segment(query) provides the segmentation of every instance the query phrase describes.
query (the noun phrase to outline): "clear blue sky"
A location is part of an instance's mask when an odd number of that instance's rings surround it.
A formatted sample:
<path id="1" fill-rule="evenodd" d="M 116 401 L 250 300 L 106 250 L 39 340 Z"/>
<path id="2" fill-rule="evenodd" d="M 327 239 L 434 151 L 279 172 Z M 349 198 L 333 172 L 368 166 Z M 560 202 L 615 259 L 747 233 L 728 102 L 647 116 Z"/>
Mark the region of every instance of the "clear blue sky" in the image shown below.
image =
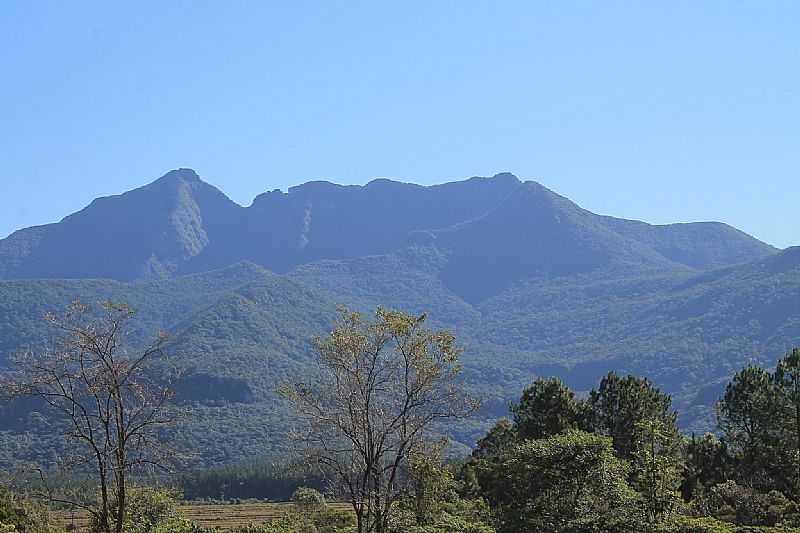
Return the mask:
<path id="1" fill-rule="evenodd" d="M 0 237 L 20 227 L 55 221 L 99 196 L 121 192 L 149 182 L 173 167 L 191 167 L 238 202 L 247 206 L 258 192 L 322 178 L 342 183 L 363 183 L 379 175 L 427 184 L 505 171 L 536 180 L 596 212 L 660 223 L 702 220 L 723 220 L 779 247 L 800 244 L 800 2 L 736 1 L 586 2 L 362 2 L 109 2 L 8 0 L 0 12 Z"/>

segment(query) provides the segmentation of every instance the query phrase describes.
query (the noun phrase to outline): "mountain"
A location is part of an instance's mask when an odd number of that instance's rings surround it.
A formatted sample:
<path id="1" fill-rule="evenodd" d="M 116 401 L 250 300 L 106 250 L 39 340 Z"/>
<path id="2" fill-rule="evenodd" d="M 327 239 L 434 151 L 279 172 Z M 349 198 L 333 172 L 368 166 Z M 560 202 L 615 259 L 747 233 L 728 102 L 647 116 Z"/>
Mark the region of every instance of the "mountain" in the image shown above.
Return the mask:
<path id="1" fill-rule="evenodd" d="M 713 424 L 710 407 L 733 372 L 750 361 L 767 366 L 800 340 L 800 247 L 778 251 L 723 223 L 697 223 L 660 226 L 593 214 L 543 186 L 505 174 L 429 187 L 383 180 L 356 187 L 317 182 L 261 195 L 248 207 L 239 206 L 183 168 L 129 193 L 97 201 L 59 223 L 20 231 L 0 242 L 0 366 L 12 350 L 45 343 L 50 336 L 40 317 L 77 298 L 89 301 L 108 299 L 129 302 L 140 310 L 131 339 L 142 342 L 157 329 L 170 331 L 172 357 L 189 371 L 178 385 L 178 400 L 192 409 L 175 440 L 203 453 L 196 460 L 208 464 L 273 453 L 283 444 L 291 419 L 275 390 L 280 383 L 311 371 L 312 338 L 329 330 L 338 303 L 369 313 L 378 305 L 429 315 L 432 327 L 450 328 L 465 347 L 465 379 L 486 401 L 478 419 L 448 429 L 457 441 L 468 446 L 535 376 L 557 375 L 581 392 L 590 389 L 609 369 L 646 375 L 674 395 L 684 429 L 703 431 Z M 17 404 L 0 409 L 0 464 L 40 457 L 53 431 L 37 417 L 35 406 Z"/>
<path id="2" fill-rule="evenodd" d="M 220 268 L 247 259 L 274 271 L 284 272 L 300 264 L 320 259 L 353 257 L 390 251 L 404 245 L 409 233 L 417 229 L 446 226 L 476 217 L 493 209 L 520 185 L 512 175 L 499 175 L 490 179 L 481 178 L 429 187 L 377 179 L 363 187 L 314 182 L 290 188 L 287 194 L 278 191 L 262 194 L 247 209 L 234 203 L 216 188 L 202 181 L 192 169 L 177 169 L 148 185 L 117 196 L 97 199 L 87 207 L 55 224 L 21 230 L 0 241 L 0 279 L 63 278 L 107 278 L 122 281 L 162 278 Z"/>
<path id="3" fill-rule="evenodd" d="M 488 296 L 519 279 L 542 273 L 557 275 L 600 270 L 703 270 L 751 261 L 774 253 L 775 249 L 723 224 L 684 224 L 660 226 L 594 215 L 537 183 L 523 182 L 509 173 L 428 187 L 379 179 L 364 186 L 344 186 L 317 181 L 258 196 L 249 207 L 240 207 L 189 169 L 173 170 L 149 185 L 121 195 L 97 199 L 87 207 L 55 224 L 21 230 L 0 241 L 0 279 L 106 278 L 121 281 L 164 278 L 222 268 L 245 260 L 281 274 L 303 264 L 329 259 L 345 259 L 392 252 L 413 243 L 431 243 L 450 254 L 450 265 L 443 274 L 448 285 L 471 302 Z"/>
<path id="4" fill-rule="evenodd" d="M 180 169 L 168 173 L 151 184 L 120 195 L 96 199 L 84 209 L 65 218 L 58 223 L 20 230 L 0 242 L 0 276 L 7 279 L 34 278 L 106 278 L 124 281 L 139 279 L 168 277 L 180 271 L 181 267 L 203 251 L 210 243 L 227 238 L 230 233 L 229 225 L 239 207 L 218 190 L 202 181 L 193 170 Z"/>

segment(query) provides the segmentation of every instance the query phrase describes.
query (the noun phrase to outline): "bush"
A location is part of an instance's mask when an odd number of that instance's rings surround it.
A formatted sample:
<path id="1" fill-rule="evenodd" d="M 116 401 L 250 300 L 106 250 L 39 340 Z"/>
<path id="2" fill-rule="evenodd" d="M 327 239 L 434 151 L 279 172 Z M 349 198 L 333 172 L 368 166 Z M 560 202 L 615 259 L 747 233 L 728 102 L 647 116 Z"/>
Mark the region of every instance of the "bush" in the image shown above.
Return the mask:
<path id="1" fill-rule="evenodd" d="M 186 533 L 198 531 L 200 529 L 182 516 L 177 506 L 178 494 L 167 490 L 143 486 L 128 487 L 127 494 L 126 514 L 123 526 L 125 533 Z M 92 531 L 99 531 L 98 524 L 92 523 Z M 117 519 L 116 513 L 112 513 L 111 519 L 115 523 Z"/>
<path id="2" fill-rule="evenodd" d="M 727 481 L 711 487 L 702 492 L 695 500 L 692 505 L 693 514 L 697 516 L 710 517 L 733 524 L 749 526 L 794 526 L 800 523 L 800 511 L 796 503 L 792 502 L 779 492 L 760 493 L 751 488 L 738 485 L 733 481 Z"/>
<path id="3" fill-rule="evenodd" d="M 677 516 L 657 526 L 654 533 L 800 533 L 800 529 L 791 527 L 743 526 L 739 526 L 711 517 L 695 517 Z"/>
<path id="4" fill-rule="evenodd" d="M 11 527 L 15 528 L 24 521 L 24 516 L 19 507 L 12 494 L 4 488 L 0 487 L 0 524 L 5 528 Z M 0 531 L 5 531 L 4 529 L 0 529 Z"/>
<path id="5" fill-rule="evenodd" d="M 315 511 L 320 510 L 326 507 L 327 503 L 323 494 L 313 488 L 305 487 L 299 487 L 292 495 L 291 500 L 293 503 L 302 509 L 308 511 Z"/>
<path id="6" fill-rule="evenodd" d="M 709 517 L 703 517 L 699 518 L 693 517 L 677 516 L 657 526 L 656 533 L 735 533 L 736 530 L 734 525 Z"/>
<path id="7" fill-rule="evenodd" d="M 16 532 L 23 533 L 49 533 L 56 530 L 47 508 L 33 501 L 18 499 L 9 491 L 0 486 L 0 533 Z"/>
<path id="8" fill-rule="evenodd" d="M 261 525 L 251 525 L 229 530 L 228 533 L 354 533 L 354 516 L 349 512 L 326 509 L 309 514 L 293 512 L 288 513 L 280 519 L 271 521 Z"/>

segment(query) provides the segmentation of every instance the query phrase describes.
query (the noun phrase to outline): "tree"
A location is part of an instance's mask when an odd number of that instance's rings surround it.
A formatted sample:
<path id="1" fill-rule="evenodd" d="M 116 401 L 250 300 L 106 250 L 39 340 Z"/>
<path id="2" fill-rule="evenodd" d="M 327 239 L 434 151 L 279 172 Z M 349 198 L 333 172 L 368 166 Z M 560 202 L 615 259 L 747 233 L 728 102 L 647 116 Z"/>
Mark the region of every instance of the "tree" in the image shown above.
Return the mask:
<path id="1" fill-rule="evenodd" d="M 707 433 L 701 438 L 697 438 L 693 433 L 690 439 L 686 439 L 683 446 L 684 467 L 681 491 L 684 501 L 691 501 L 698 491 L 723 482 L 731 478 L 734 472 L 733 459 L 729 454 L 726 442 L 722 441 L 711 433 Z"/>
<path id="2" fill-rule="evenodd" d="M 307 487 L 299 487 L 292 493 L 291 500 L 294 504 L 294 505 L 306 512 L 319 510 L 327 507 L 327 503 L 323 494 L 313 488 Z"/>
<path id="3" fill-rule="evenodd" d="M 725 441 L 739 462 L 738 479 L 759 489 L 770 490 L 773 486 L 775 477 L 780 475 L 780 462 L 776 456 L 781 446 L 781 439 L 778 391 L 770 372 L 758 367 L 748 366 L 736 374 L 727 386 L 723 397 L 717 404 L 717 421 Z"/>
<path id="4" fill-rule="evenodd" d="M 15 526 L 15 528 L 23 522 L 24 516 L 21 510 L 9 491 L 0 485 L 0 524 L 6 524 Z"/>
<path id="5" fill-rule="evenodd" d="M 486 502 L 481 498 L 462 498 L 458 491 L 458 485 L 452 472 L 442 460 L 440 454 L 435 450 L 431 453 L 415 453 L 409 460 L 407 491 L 397 501 L 397 512 L 390 525 L 390 533 L 496 533 L 490 523 L 490 514 Z"/>
<path id="6" fill-rule="evenodd" d="M 73 501 L 65 501 L 48 491 L 51 499 L 85 508 L 92 516 L 100 531 L 121 533 L 126 519 L 128 475 L 140 468 L 163 466 L 165 451 L 158 438 L 160 431 L 175 419 L 168 406 L 172 393 L 163 368 L 158 376 L 152 364 L 164 358 L 165 335 L 159 334 L 151 344 L 139 350 L 128 347 L 129 324 L 135 313 L 129 306 L 109 302 L 101 305 L 100 317 L 93 316 L 88 305 L 77 302 L 67 307 L 62 315 L 48 314 L 45 320 L 60 334 L 50 350 L 19 353 L 13 358 L 16 368 L 3 380 L 3 387 L 11 397 L 26 396 L 40 399 L 67 423 L 68 464 L 93 471 L 99 483 L 99 503 L 96 507 Z"/>
<path id="7" fill-rule="evenodd" d="M 545 438 L 577 428 L 580 414 L 579 404 L 575 399 L 575 394 L 557 378 L 538 379 L 530 386 L 524 390 L 519 403 L 513 406 L 514 422 L 520 440 Z"/>
<path id="8" fill-rule="evenodd" d="M 484 437 L 479 440 L 469 459 L 464 466 L 461 472 L 462 481 L 473 496 L 481 495 L 492 501 L 497 501 L 507 488 L 505 482 L 499 474 L 498 466 L 507 458 L 519 441 L 518 434 L 512 422 L 504 418 L 497 421 Z"/>
<path id="9" fill-rule="evenodd" d="M 56 521 L 47 507 L 34 500 L 27 499 L 0 486 L 0 533 L 54 533 L 59 530 Z"/>
<path id="10" fill-rule="evenodd" d="M 359 533 L 386 533 L 395 501 L 399 494 L 402 471 L 412 453 L 422 445 L 433 423 L 450 418 L 467 416 L 478 406 L 465 395 L 456 381 L 461 371 L 458 361 L 462 351 L 456 344 L 454 336 L 446 331 L 432 332 L 425 327 L 426 315 L 415 317 L 404 313 L 378 308 L 373 322 L 365 322 L 360 314 L 341 309 L 334 330 L 326 338 L 316 339 L 318 374 L 314 382 L 285 386 L 281 390 L 295 408 L 305 428 L 298 436 L 305 445 L 304 456 L 309 463 L 317 466 L 334 481 L 353 507 Z"/>
<path id="11" fill-rule="evenodd" d="M 638 423 L 647 419 L 663 421 L 665 427 L 677 436 L 678 432 L 676 421 L 677 415 L 671 406 L 671 397 L 653 386 L 647 379 L 629 375 L 621 379 L 615 372 L 611 372 L 602 379 L 598 389 L 591 391 L 588 400 L 585 426 L 587 430 L 612 437 L 614 448 L 623 459 L 630 460 L 636 450 L 640 429 Z"/>
<path id="12" fill-rule="evenodd" d="M 777 387 L 779 395 L 779 418 L 781 427 L 785 467 L 788 472 L 785 489 L 795 496 L 800 495 L 800 348 L 795 348 L 778 362 L 774 377 L 774 381 Z"/>
<path id="13" fill-rule="evenodd" d="M 505 418 L 500 418 L 484 437 L 478 440 L 475 450 L 473 450 L 472 456 L 476 458 L 487 458 L 496 457 L 511 449 L 518 441 L 518 435 L 511 421 Z"/>
<path id="14" fill-rule="evenodd" d="M 662 419 L 644 419 L 637 424 L 639 436 L 633 462 L 634 485 L 642 495 L 644 499 L 646 519 L 652 524 L 660 522 L 667 518 L 680 503 L 678 491 L 681 480 L 680 460 L 678 458 L 678 439 L 672 430 Z"/>
<path id="15" fill-rule="evenodd" d="M 502 532 L 535 531 L 553 533 L 572 531 L 632 531 L 637 522 L 636 494 L 627 484 L 628 465 L 615 455 L 610 437 L 575 431 L 570 431 L 545 439 L 525 441 L 516 447 L 498 467 L 500 476 L 505 480 L 505 491 L 489 502 L 497 510 Z"/>
<path id="16" fill-rule="evenodd" d="M 773 490 L 766 493 L 761 493 L 751 487 L 739 485 L 732 479 L 724 482 L 708 487 L 692 502 L 691 513 L 698 516 L 713 517 L 728 522 L 740 525 L 755 526 L 775 526 L 779 524 L 785 526 L 796 526 L 800 520 L 799 510 L 796 503 L 791 502 L 781 493 Z"/>
<path id="17" fill-rule="evenodd" d="M 127 495 L 126 510 L 123 529 L 126 533 L 190 533 L 198 530 L 181 512 L 177 500 L 180 494 L 169 490 L 137 485 L 128 488 Z"/>

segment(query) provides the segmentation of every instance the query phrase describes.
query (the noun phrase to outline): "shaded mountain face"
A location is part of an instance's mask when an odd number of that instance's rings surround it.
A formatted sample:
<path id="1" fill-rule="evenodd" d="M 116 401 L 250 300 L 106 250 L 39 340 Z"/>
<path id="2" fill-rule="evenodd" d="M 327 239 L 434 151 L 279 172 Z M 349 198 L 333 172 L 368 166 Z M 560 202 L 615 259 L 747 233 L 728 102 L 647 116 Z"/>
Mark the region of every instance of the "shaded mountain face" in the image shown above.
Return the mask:
<path id="1" fill-rule="evenodd" d="M 225 239 L 228 233 L 227 228 L 239 207 L 216 189 L 202 181 L 192 170 L 180 169 L 171 172 L 148 185 L 121 195 L 96 199 L 86 208 L 65 218 L 59 223 L 18 231 L 0 242 L 0 275 L 7 279 L 34 278 L 106 278 L 123 281 L 169 277 L 180 271 L 181 267 L 203 251 L 211 242 Z"/>
<path id="2" fill-rule="evenodd" d="M 449 288 L 469 302 L 481 301 L 524 279 L 543 275 L 553 277 L 592 272 L 629 274 L 645 271 L 696 271 L 733 265 L 766 257 L 776 250 L 726 225 L 711 223 L 660 226 L 594 215 L 535 182 L 522 182 L 509 173 L 428 187 L 380 179 L 363 186 L 344 186 L 315 181 L 289 189 L 262 194 L 248 207 L 240 207 L 188 169 L 174 170 L 147 186 L 120 195 L 96 200 L 86 208 L 54 224 L 21 230 L 0 241 L 0 279 L 105 278 L 121 281 L 164 278 L 219 269 L 246 260 L 279 273 L 322 260 L 340 260 L 394 252 L 410 245 L 436 247 L 448 260 L 440 276 Z"/>

